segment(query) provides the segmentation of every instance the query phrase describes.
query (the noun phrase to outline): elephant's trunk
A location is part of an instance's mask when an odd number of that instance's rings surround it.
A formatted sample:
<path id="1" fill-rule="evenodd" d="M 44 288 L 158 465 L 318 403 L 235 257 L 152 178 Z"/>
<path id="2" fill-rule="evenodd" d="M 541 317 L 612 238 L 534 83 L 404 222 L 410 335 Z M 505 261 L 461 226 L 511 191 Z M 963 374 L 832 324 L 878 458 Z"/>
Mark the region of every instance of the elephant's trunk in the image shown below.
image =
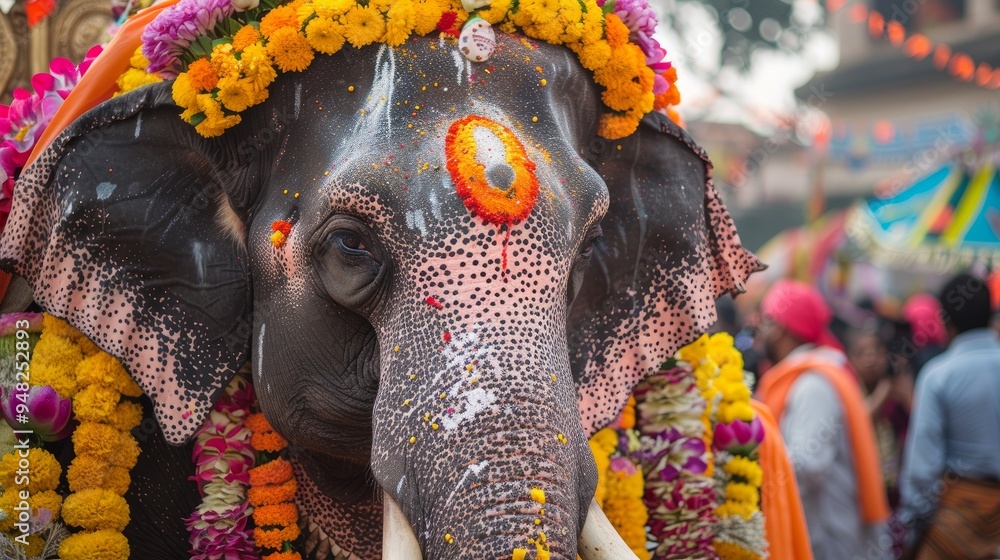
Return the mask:
<path id="1" fill-rule="evenodd" d="M 409 521 L 425 560 L 468 559 L 548 558 L 562 560 L 576 559 L 578 539 L 596 483 L 596 471 L 580 421 L 565 348 L 553 342 L 561 337 L 540 335 L 539 322 L 526 322 L 525 327 L 501 330 L 489 323 L 422 341 L 420 334 L 400 334 L 398 340 L 412 341 L 409 347 L 389 341 L 382 353 L 382 375 L 373 417 L 372 472 Z"/>

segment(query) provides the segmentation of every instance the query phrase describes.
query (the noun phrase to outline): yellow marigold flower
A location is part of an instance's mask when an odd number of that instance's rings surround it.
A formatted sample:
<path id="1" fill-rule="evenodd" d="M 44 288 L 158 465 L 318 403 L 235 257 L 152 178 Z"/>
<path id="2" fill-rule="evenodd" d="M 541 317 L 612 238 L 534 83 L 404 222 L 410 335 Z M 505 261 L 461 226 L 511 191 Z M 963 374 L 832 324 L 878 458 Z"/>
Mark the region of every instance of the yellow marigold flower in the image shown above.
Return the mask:
<path id="1" fill-rule="evenodd" d="M 749 388 L 741 382 L 742 380 L 735 382 L 723 379 L 719 379 L 724 400 L 732 402 L 746 402 L 750 400 L 751 394 Z"/>
<path id="2" fill-rule="evenodd" d="M 366 46 L 380 39 L 385 34 L 385 22 L 382 14 L 375 7 L 357 5 L 348 12 L 345 17 L 346 22 L 345 37 L 353 46 L 358 47 Z"/>
<path id="3" fill-rule="evenodd" d="M 318 16 L 322 18 L 328 18 L 335 19 L 345 14 L 358 3 L 353 0 L 313 0 L 312 6 Z"/>
<path id="4" fill-rule="evenodd" d="M 75 369 L 78 363 L 83 359 L 83 355 L 78 345 L 67 338 L 49 333 L 44 330 L 34 349 L 30 363 L 30 385 L 51 385 L 61 397 L 66 398 L 72 397 L 78 391 L 75 376 Z"/>
<path id="5" fill-rule="evenodd" d="M 243 63 L 244 76 L 251 81 L 256 91 L 266 91 L 266 88 L 273 82 L 277 75 L 272 65 L 272 60 L 265 47 L 259 43 L 257 43 L 246 48 L 242 54 L 241 62 Z"/>
<path id="6" fill-rule="evenodd" d="M 215 46 L 211 54 L 210 61 L 211 66 L 219 79 L 231 77 L 238 77 L 240 72 L 240 62 L 235 58 L 233 45 L 229 43 L 222 43 Z"/>
<path id="7" fill-rule="evenodd" d="M 81 421 L 105 421 L 114 411 L 118 403 L 120 396 L 117 391 L 109 387 L 98 385 L 90 385 L 77 393 L 73 399 L 73 411 L 76 418 Z"/>
<path id="8" fill-rule="evenodd" d="M 580 42 L 587 45 L 600 41 L 604 39 L 604 16 L 602 10 L 598 10 L 590 9 L 582 15 L 583 29 Z"/>
<path id="9" fill-rule="evenodd" d="M 46 540 L 39 535 L 30 535 L 28 538 L 28 545 L 23 547 L 26 558 L 33 558 L 39 556 L 44 550 Z"/>
<path id="10" fill-rule="evenodd" d="M 17 521 L 17 516 L 13 515 L 14 509 L 20 502 L 19 489 L 11 487 L 7 487 L 0 497 L 0 512 L 6 514 L 0 521 L 0 531 L 11 531 Z"/>
<path id="11" fill-rule="evenodd" d="M 607 492 L 603 509 L 609 520 L 626 543 L 640 559 L 649 559 L 649 554 L 646 550 L 646 537 L 645 526 L 648 520 L 648 512 L 642 500 L 644 485 L 642 471 L 637 469 L 635 473 L 628 475 L 621 473 L 610 473 L 607 482 Z"/>
<path id="12" fill-rule="evenodd" d="M 345 40 L 342 31 L 341 26 L 332 19 L 321 17 L 316 17 L 307 24 L 305 32 L 308 41 L 312 48 L 321 53 L 330 55 L 336 53 L 343 47 Z"/>
<path id="13" fill-rule="evenodd" d="M 143 412 L 140 404 L 129 401 L 124 401 L 119 403 L 112 413 L 106 419 L 106 423 L 120 431 L 126 434 L 139 425 L 142 421 Z"/>
<path id="14" fill-rule="evenodd" d="M 107 530 L 100 530 L 93 532 L 82 532 L 71 535 L 62 543 L 59 549 L 59 556 L 64 560 L 118 560 L 129 558 L 130 550 L 127 539 L 120 532 Z"/>
<path id="15" fill-rule="evenodd" d="M 149 62 L 146 58 L 142 53 L 142 47 L 140 46 L 135 50 L 130 58 L 130 66 L 136 69 L 145 70 L 148 66 Z"/>
<path id="16" fill-rule="evenodd" d="M 261 19 L 260 26 L 260 33 L 270 39 L 274 33 L 280 29 L 290 29 L 294 32 L 298 31 L 300 27 L 300 23 L 297 14 L 297 8 L 291 5 L 282 5 L 271 10 Z"/>
<path id="17" fill-rule="evenodd" d="M 562 0 L 520 0 L 518 10 L 513 17 L 514 23 L 522 27 L 534 23 L 555 20 L 559 15 L 559 11 L 562 4 Z"/>
<path id="18" fill-rule="evenodd" d="M 76 374 L 78 387 L 83 388 L 93 384 L 103 385 L 112 388 L 126 396 L 137 397 L 142 396 L 142 391 L 118 360 L 106 352 L 101 352 L 84 360 L 76 367 Z"/>
<path id="19" fill-rule="evenodd" d="M 488 6 L 483 8 L 476 12 L 477 15 L 493 25 L 503 21 L 507 16 L 512 4 L 512 0 L 495 0 Z"/>
<path id="20" fill-rule="evenodd" d="M 63 519 L 67 524 L 91 530 L 108 530 L 123 531 L 130 519 L 129 506 L 123 497 L 109 490 L 101 489 L 88 489 L 69 495 L 63 503 Z"/>
<path id="21" fill-rule="evenodd" d="M 708 356 L 708 335 L 703 335 L 696 340 L 681 348 L 678 352 L 678 359 L 695 365 L 699 364 L 702 360 Z"/>
<path id="22" fill-rule="evenodd" d="M 441 0 L 414 0 L 415 18 L 415 25 L 414 32 L 421 36 L 430 34 L 436 29 L 437 24 L 445 10 Z M 507 0 L 497 0 L 501 2 Z"/>
<path id="23" fill-rule="evenodd" d="M 159 83 L 163 79 L 158 76 L 152 74 L 148 74 L 145 70 L 131 68 L 117 78 L 116 83 L 120 89 L 113 96 L 122 95 L 149 84 Z"/>
<path id="24" fill-rule="evenodd" d="M 89 421 L 80 424 L 75 430 L 72 435 L 73 448 L 77 455 L 86 455 L 108 461 L 118 450 L 121 432 L 112 426 L 106 424 Z"/>
<path id="25" fill-rule="evenodd" d="M 761 560 L 762 557 L 758 554 L 747 549 L 736 543 L 727 541 L 714 540 L 712 545 L 717 555 L 723 560 Z"/>
<path id="26" fill-rule="evenodd" d="M 139 446 L 135 439 L 130 433 L 131 427 L 129 431 L 118 430 L 119 443 L 115 454 L 109 459 L 112 464 L 127 469 L 132 469 L 136 464 L 141 451 Z M 139 407 L 139 412 L 141 415 L 141 407 Z"/>
<path id="27" fill-rule="evenodd" d="M 213 90 L 219 78 L 207 58 L 201 58 L 191 63 L 188 67 L 187 74 L 193 88 L 199 92 L 207 92 Z"/>
<path id="28" fill-rule="evenodd" d="M 732 476 L 742 478 L 750 485 L 757 488 L 761 487 L 763 476 L 762 469 L 758 463 L 744 457 L 734 457 L 725 464 L 724 470 Z"/>
<path id="29" fill-rule="evenodd" d="M 82 335 L 74 341 L 79 345 L 84 357 L 89 357 L 103 351 L 95 344 L 95 343 L 85 336 Z M 162 79 L 157 80 L 162 82 Z"/>
<path id="30" fill-rule="evenodd" d="M 80 332 L 66 321 L 62 319 L 53 316 L 47 313 L 43 314 L 43 334 L 54 336 L 58 336 L 74 340 L 84 336 Z"/>
<path id="31" fill-rule="evenodd" d="M 609 139 L 618 139 L 623 138 L 633 133 L 638 127 L 639 121 L 631 117 L 620 115 L 610 114 L 606 114 L 601 117 L 599 125 L 598 134 L 603 137 Z"/>
<path id="32" fill-rule="evenodd" d="M 738 516 L 744 519 L 749 520 L 758 510 L 755 504 L 743 502 L 737 502 L 727 501 L 716 508 L 715 513 L 721 517 L 729 517 Z"/>
<path id="33" fill-rule="evenodd" d="M 243 80 L 232 77 L 228 77 L 220 80 L 218 86 L 219 90 L 217 94 L 218 99 L 226 109 L 236 112 L 242 111 L 252 105 L 252 100 L 253 88 L 252 81 L 244 79 Z"/>
<path id="34" fill-rule="evenodd" d="M 6 489 L 26 489 L 32 494 L 55 489 L 59 483 L 61 472 L 61 466 L 55 456 L 51 453 L 41 448 L 30 448 L 27 459 L 20 457 L 18 452 L 7 453 L 0 461 L 0 486 Z M 29 464 L 26 472 L 19 473 L 22 458 Z M 27 478 L 27 484 L 16 484 L 16 482 L 24 482 Z"/>
<path id="35" fill-rule="evenodd" d="M 247 47 L 255 43 L 260 40 L 261 36 L 260 32 L 251 25 L 244 25 L 233 37 L 233 49 L 238 52 L 242 52 Z"/>
<path id="36" fill-rule="evenodd" d="M 204 137 L 210 137 L 219 136 L 229 128 L 238 124 L 241 120 L 240 115 L 227 116 L 223 113 L 221 105 L 209 94 L 198 94 L 198 107 L 205 116 L 204 120 L 196 126 L 196 131 Z"/>
<path id="37" fill-rule="evenodd" d="M 303 35 L 292 29 L 284 28 L 275 31 L 270 37 L 267 47 L 267 51 L 280 69 L 284 72 L 305 70 L 311 63 L 314 56 L 312 47 Z"/>
<path id="38" fill-rule="evenodd" d="M 47 509 L 51 511 L 54 519 L 59 518 L 63 498 L 53 490 L 48 490 L 31 494 L 30 501 L 33 512 L 37 514 L 39 509 Z"/>
<path id="39" fill-rule="evenodd" d="M 604 41 L 599 41 L 594 43 L 577 48 L 576 53 L 582 65 L 590 71 L 594 71 L 605 66 L 611 58 L 611 50 L 609 45 Z"/>
<path id="40" fill-rule="evenodd" d="M 718 411 L 718 421 L 724 423 L 729 423 L 737 419 L 747 422 L 752 422 L 754 415 L 753 409 L 748 402 L 740 402 L 728 403 L 724 402 L 720 404 Z"/>
<path id="41" fill-rule="evenodd" d="M 197 93 L 191 84 L 190 80 L 187 73 L 182 73 L 177 76 L 172 85 L 172 96 L 175 103 L 182 108 L 187 108 L 196 104 L 196 99 Z"/>
<path id="42" fill-rule="evenodd" d="M 103 488 L 122 496 L 126 493 L 130 484 L 130 476 L 128 470 L 115 466 L 109 462 L 93 456 L 83 455 L 77 455 L 67 470 L 67 478 L 71 491 L 76 492 L 91 489 L 99 489 Z"/>
<path id="43" fill-rule="evenodd" d="M 409 37 L 416 24 L 416 16 L 413 4 L 411 0 L 398 0 L 393 2 L 386 15 L 386 29 L 384 41 L 388 46 L 400 46 L 404 44 Z"/>
<path id="44" fill-rule="evenodd" d="M 747 484 L 736 482 L 729 482 L 725 488 L 725 493 L 728 501 L 739 502 L 755 505 L 759 504 L 759 494 L 756 488 Z"/>

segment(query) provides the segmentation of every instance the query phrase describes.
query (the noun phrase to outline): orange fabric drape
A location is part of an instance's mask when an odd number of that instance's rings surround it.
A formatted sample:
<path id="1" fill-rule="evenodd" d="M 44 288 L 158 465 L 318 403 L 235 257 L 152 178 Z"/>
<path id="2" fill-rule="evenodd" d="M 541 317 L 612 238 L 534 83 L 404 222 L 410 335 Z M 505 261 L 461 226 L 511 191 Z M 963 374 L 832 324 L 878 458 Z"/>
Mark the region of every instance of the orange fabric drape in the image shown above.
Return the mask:
<path id="1" fill-rule="evenodd" d="M 844 410 L 845 422 L 854 460 L 859 504 L 862 517 L 868 523 L 882 522 L 888 519 L 890 512 L 881 470 L 877 444 L 867 405 L 856 380 L 852 378 L 850 373 L 830 363 L 817 360 L 805 360 L 793 363 L 779 363 L 762 377 L 756 396 L 771 409 L 777 419 L 782 417 L 788 393 L 800 375 L 808 371 L 820 374 L 833 386 Z"/>
<path id="2" fill-rule="evenodd" d="M 813 556 L 806 523 L 800 499 L 793 466 L 788 455 L 777 423 L 766 405 L 753 399 L 751 403 L 764 427 L 765 437 L 759 449 L 759 462 L 763 472 L 763 483 L 761 489 L 761 510 L 765 519 L 765 532 L 769 546 L 770 558 L 774 560 L 812 560 Z"/>
<path id="3" fill-rule="evenodd" d="M 31 164 L 59 134 L 80 116 L 97 105 L 111 98 L 118 90 L 116 81 L 120 75 L 130 68 L 130 58 L 141 43 L 141 35 L 146 26 L 164 9 L 176 3 L 179 0 L 165 0 L 142 10 L 126 21 L 74 88 L 58 110 L 35 146 L 27 161 L 26 166 Z"/>

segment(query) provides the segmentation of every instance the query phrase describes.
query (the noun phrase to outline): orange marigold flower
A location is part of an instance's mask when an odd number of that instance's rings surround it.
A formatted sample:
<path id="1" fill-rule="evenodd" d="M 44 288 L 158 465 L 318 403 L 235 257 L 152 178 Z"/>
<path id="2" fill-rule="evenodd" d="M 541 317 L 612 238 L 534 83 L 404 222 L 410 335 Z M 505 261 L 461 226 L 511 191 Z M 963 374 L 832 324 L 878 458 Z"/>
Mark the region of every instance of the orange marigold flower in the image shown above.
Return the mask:
<path id="1" fill-rule="evenodd" d="M 301 555 L 297 552 L 277 552 L 264 556 L 263 556 L 261 560 L 302 560 Z"/>
<path id="2" fill-rule="evenodd" d="M 253 514 L 253 519 L 257 526 L 261 527 L 282 526 L 282 527 L 296 524 L 299 518 L 299 514 L 298 509 L 294 503 L 288 502 L 284 503 L 262 506 L 255 508 Z"/>
<path id="3" fill-rule="evenodd" d="M 293 500 L 298 487 L 297 482 L 294 478 L 279 485 L 270 485 L 257 487 L 251 486 L 248 490 L 248 500 L 252 506 L 257 507 L 268 505 L 277 504 Z"/>
<path id="4" fill-rule="evenodd" d="M 262 432 L 258 433 L 254 433 L 251 440 L 251 444 L 257 451 L 276 452 L 280 451 L 287 446 L 287 440 L 276 432 Z"/>
<path id="5" fill-rule="evenodd" d="M 299 31 L 300 25 L 297 13 L 297 8 L 290 5 L 284 5 L 273 9 L 264 16 L 260 23 L 260 33 L 269 38 L 278 30 L 284 28 L 288 28 L 294 31 Z"/>
<path id="6" fill-rule="evenodd" d="M 241 52 L 247 47 L 257 42 L 261 37 L 260 33 L 252 25 L 246 25 L 239 30 L 233 37 L 233 47 L 236 51 Z"/>
<path id="7" fill-rule="evenodd" d="M 627 44 L 629 40 L 630 30 L 621 20 L 618 16 L 612 13 L 607 15 L 605 19 L 606 24 L 605 31 L 605 36 L 612 49 L 617 49 Z"/>
<path id="8" fill-rule="evenodd" d="M 294 524 L 278 529 L 263 529 L 259 527 L 254 529 L 254 539 L 257 546 L 261 548 L 281 549 L 285 541 L 293 541 L 299 537 L 300 533 L 298 525 Z"/>
<path id="9" fill-rule="evenodd" d="M 253 433 L 274 431 L 274 429 L 266 418 L 263 413 L 253 413 L 248 416 L 243 425 Z"/>
<path id="10" fill-rule="evenodd" d="M 283 458 L 279 458 L 253 468 L 249 471 L 250 483 L 253 486 L 262 486 L 270 484 L 280 484 L 292 478 L 293 472 L 291 464 Z"/>
<path id="11" fill-rule="evenodd" d="M 634 132 L 638 127 L 639 119 L 625 115 L 611 114 L 606 114 L 601 116 L 598 132 L 599 135 L 605 138 L 613 140 L 623 138 Z"/>
<path id="12" fill-rule="evenodd" d="M 219 79 L 207 58 L 202 58 L 188 65 L 187 75 L 190 82 L 193 87 L 200 92 L 207 92 L 213 90 Z"/>

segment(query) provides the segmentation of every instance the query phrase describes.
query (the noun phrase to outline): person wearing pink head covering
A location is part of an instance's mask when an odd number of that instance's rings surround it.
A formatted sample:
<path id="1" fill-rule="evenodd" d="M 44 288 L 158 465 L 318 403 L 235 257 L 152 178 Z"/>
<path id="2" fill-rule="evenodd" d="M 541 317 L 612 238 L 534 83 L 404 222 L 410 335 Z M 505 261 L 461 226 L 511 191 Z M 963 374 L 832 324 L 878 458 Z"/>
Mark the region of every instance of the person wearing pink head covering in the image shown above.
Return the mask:
<path id="1" fill-rule="evenodd" d="M 841 560 L 855 558 L 882 560 L 890 557 L 892 545 L 885 526 L 889 513 L 875 436 L 867 406 L 857 380 L 848 368 L 847 359 L 829 329 L 832 313 L 821 294 L 814 287 L 795 281 L 783 280 L 774 284 L 761 302 L 762 321 L 758 334 L 758 340 L 774 366 L 762 375 L 756 397 L 769 406 L 778 420 L 795 472 L 815 560 Z"/>

